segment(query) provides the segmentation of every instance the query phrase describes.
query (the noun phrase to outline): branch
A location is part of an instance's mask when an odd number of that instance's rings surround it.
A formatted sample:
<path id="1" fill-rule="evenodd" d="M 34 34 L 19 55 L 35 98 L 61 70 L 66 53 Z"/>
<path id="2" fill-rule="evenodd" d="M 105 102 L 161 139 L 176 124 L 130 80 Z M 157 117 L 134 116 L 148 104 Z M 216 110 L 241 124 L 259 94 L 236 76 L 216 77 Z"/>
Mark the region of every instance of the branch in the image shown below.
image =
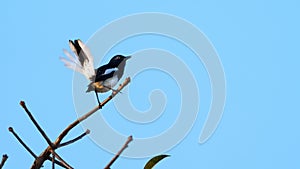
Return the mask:
<path id="1" fill-rule="evenodd" d="M 54 163 L 62 167 L 67 169 L 67 167 L 61 162 L 57 160 L 56 159 L 49 156 L 47 159 L 48 160 L 52 162 L 53 162 L 54 159 Z"/>
<path id="2" fill-rule="evenodd" d="M 133 140 L 132 136 L 129 136 L 127 139 L 127 140 L 123 146 L 119 151 L 112 159 L 107 165 L 104 169 L 110 169 L 111 166 L 117 159 L 121 154 L 128 146 L 129 143 Z"/>
<path id="3" fill-rule="evenodd" d="M 32 157 L 36 159 L 37 157 L 37 155 L 29 148 L 17 134 L 18 133 L 15 133 L 12 127 L 9 127 L 8 129 L 15 137 L 24 148 L 30 153 Z"/>
<path id="4" fill-rule="evenodd" d="M 54 158 L 50 157 L 51 151 L 51 147 L 47 147 L 47 149 L 43 151 L 43 153 L 36 158 L 32 166 L 31 165 L 31 169 L 38 169 L 42 167 L 44 162 L 45 161 L 47 160 L 52 161 L 53 159 Z M 57 164 L 62 167 L 68 169 L 69 167 L 64 164 L 65 163 L 59 161 L 55 159 L 55 164 Z M 45 154 L 48 154 L 48 156 L 45 156 Z"/>
<path id="5" fill-rule="evenodd" d="M 99 108 L 104 106 L 107 103 L 127 85 L 129 84 L 130 80 L 130 79 L 128 76 L 123 83 L 119 86 L 117 90 L 113 92 L 110 96 L 101 103 L 99 107 L 99 105 L 94 108 L 90 111 L 76 120 L 72 123 L 59 135 L 54 144 L 59 145 L 63 138 L 67 135 L 70 130 L 76 126 L 81 122 L 83 121 L 96 112 Z"/>
<path id="6" fill-rule="evenodd" d="M 47 159 L 48 160 L 52 162 L 53 162 L 54 159 L 54 163 L 62 167 L 67 169 L 67 167 L 61 162 L 57 160 L 56 159 L 49 156 Z"/>
<path id="7" fill-rule="evenodd" d="M 52 169 L 55 169 L 55 157 L 56 156 L 52 155 Z"/>
<path id="8" fill-rule="evenodd" d="M 98 106 L 99 108 L 102 107 L 114 97 L 116 96 L 114 95 L 117 95 L 128 83 L 129 85 L 130 80 L 131 81 L 130 77 L 127 77 L 123 83 L 121 84 L 120 85 L 117 90 L 114 90 L 110 96 L 101 103 L 101 106 Z"/>
<path id="9" fill-rule="evenodd" d="M 60 159 L 60 161 L 64 166 L 65 167 L 68 169 L 73 169 L 73 167 L 72 167 L 58 155 L 55 151 L 51 149 L 51 152 L 54 159 L 56 157 L 59 161 Z"/>
<path id="10" fill-rule="evenodd" d="M 37 157 L 37 156 L 25 143 L 18 135 L 13 129 L 14 128 L 10 127 L 8 129 L 14 136 L 19 142 L 31 155 L 35 160 Z M 62 167 L 66 168 L 62 163 L 56 160 L 54 161 L 55 163 L 56 164 Z M 49 158 L 46 159 L 51 161 L 53 160 L 49 155 Z"/>
<path id="11" fill-rule="evenodd" d="M 48 145 L 52 146 L 52 143 L 48 136 L 46 134 L 43 130 L 39 125 L 32 115 L 31 113 L 26 106 L 24 101 L 21 101 L 20 104 L 25 111 L 29 117 L 30 119 L 34 124 L 37 128 L 38 130 L 47 142 L 48 144 Z"/>
<path id="12" fill-rule="evenodd" d="M 44 131 L 37 122 L 34 118 L 30 111 L 28 109 L 24 101 L 21 101 L 20 104 L 27 114 L 38 130 L 44 138 L 48 144 L 52 151 L 51 151 L 54 157 L 55 156 L 60 158 L 57 158 L 63 163 L 61 164 L 65 164 L 63 165 L 69 168 L 73 168 L 69 165 L 56 153 L 55 152 L 56 147 L 51 141 Z M 37 158 L 36 156 L 35 159 Z M 49 155 L 48 157 L 50 157 Z"/>
<path id="13" fill-rule="evenodd" d="M 102 107 L 118 94 L 125 86 L 129 84 L 131 78 L 127 77 L 124 82 L 120 85 L 116 91 L 112 92 L 112 94 L 99 105 L 94 108 L 90 111 L 76 120 L 72 123 L 65 129 L 64 129 L 58 137 L 53 144 L 53 147 L 57 148 L 57 146 L 59 146 L 62 140 L 69 132 L 69 131 L 80 123 L 99 110 L 100 107 Z M 46 159 L 49 158 L 52 149 L 51 146 L 48 146 L 36 159 L 31 167 L 31 169 L 34 169 L 41 168 L 41 167 Z"/>
<path id="14" fill-rule="evenodd" d="M 77 137 L 73 139 L 63 143 L 62 142 L 59 146 L 58 144 L 58 148 L 65 146 L 66 146 L 75 142 L 79 140 L 90 133 L 90 130 L 85 130 L 87 131 Z"/>
<path id="15" fill-rule="evenodd" d="M 3 167 L 5 163 L 8 158 L 8 155 L 6 154 L 5 153 L 2 157 L 2 159 L 0 165 L 0 169 L 2 169 L 2 167 Z"/>

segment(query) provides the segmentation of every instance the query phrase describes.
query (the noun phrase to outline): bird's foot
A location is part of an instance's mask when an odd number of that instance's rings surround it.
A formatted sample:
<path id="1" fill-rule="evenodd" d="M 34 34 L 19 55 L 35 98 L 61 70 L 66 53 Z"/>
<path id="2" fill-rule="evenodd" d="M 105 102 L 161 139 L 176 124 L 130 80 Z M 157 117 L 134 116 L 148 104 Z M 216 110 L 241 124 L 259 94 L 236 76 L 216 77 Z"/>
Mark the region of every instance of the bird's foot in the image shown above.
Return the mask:
<path id="1" fill-rule="evenodd" d="M 98 104 L 98 109 L 102 109 L 103 105 L 102 107 L 101 103 Z"/>
<path id="2" fill-rule="evenodd" d="M 123 93 L 121 91 L 114 89 L 110 89 L 112 90 L 114 94 L 121 93 Z"/>

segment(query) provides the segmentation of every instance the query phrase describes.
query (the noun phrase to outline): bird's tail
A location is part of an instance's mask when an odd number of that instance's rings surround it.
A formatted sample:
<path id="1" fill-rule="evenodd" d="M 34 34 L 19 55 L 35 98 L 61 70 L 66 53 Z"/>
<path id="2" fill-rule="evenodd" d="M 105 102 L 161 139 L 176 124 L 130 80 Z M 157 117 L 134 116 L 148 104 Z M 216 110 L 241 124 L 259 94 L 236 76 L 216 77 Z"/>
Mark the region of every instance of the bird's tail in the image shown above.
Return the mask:
<path id="1" fill-rule="evenodd" d="M 67 58 L 61 57 L 60 58 L 61 61 L 64 62 L 65 66 L 84 75 L 87 79 L 92 80 L 95 76 L 95 72 L 93 60 L 93 56 L 91 54 L 87 46 L 79 39 L 73 41 L 71 40 L 69 40 L 69 44 L 70 48 L 73 52 L 75 55 L 75 56 L 68 52 L 67 50 L 63 49 L 64 54 L 68 57 Z"/>
<path id="2" fill-rule="evenodd" d="M 86 92 L 90 92 L 95 90 L 93 86 L 93 82 L 91 82 L 88 86 L 88 90 L 87 88 Z"/>

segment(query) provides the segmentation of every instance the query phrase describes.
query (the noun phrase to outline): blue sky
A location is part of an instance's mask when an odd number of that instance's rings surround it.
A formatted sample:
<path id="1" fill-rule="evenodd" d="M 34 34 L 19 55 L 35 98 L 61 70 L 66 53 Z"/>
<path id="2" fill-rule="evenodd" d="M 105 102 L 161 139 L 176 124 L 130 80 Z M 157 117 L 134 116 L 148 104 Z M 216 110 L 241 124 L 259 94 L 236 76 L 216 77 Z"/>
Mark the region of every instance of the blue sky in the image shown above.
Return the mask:
<path id="1" fill-rule="evenodd" d="M 188 1 L 111 1 L 107 2 L 89 1 L 40 1 L 2 1 L 0 6 L 2 63 L 0 74 L 2 79 L 1 87 L 0 154 L 7 153 L 9 157 L 5 168 L 28 168 L 33 161 L 32 157 L 22 148 L 7 130 L 8 126 L 13 126 L 15 130 L 38 155 L 45 148 L 46 143 L 33 126 L 19 105 L 19 100 L 24 100 L 48 135 L 54 140 L 63 128 L 77 117 L 73 106 L 72 89 L 72 72 L 64 67 L 57 57 L 64 55 L 61 48 L 68 48 L 68 39 L 80 38 L 85 42 L 100 28 L 118 18 L 140 12 L 160 12 L 175 15 L 192 23 L 205 34 L 214 46 L 222 62 L 226 76 L 227 97 L 223 117 L 213 136 L 205 144 L 198 144 L 199 134 L 205 121 L 211 98 L 209 78 L 202 64 L 193 57 L 187 59 L 188 51 L 179 47 L 175 49 L 163 43 L 163 38 L 149 36 L 132 39 L 119 44 L 106 56 L 104 62 L 116 52 L 131 53 L 136 49 L 151 48 L 163 48 L 179 54 L 195 74 L 199 87 L 201 100 L 199 113 L 192 130 L 182 142 L 169 151 L 161 152 L 173 155 L 157 166 L 157 168 L 208 168 L 212 169 L 229 168 L 237 169 L 264 168 L 299 168 L 300 135 L 298 130 L 300 85 L 299 72 L 300 5 L 298 1 L 288 0 L 284 2 L 266 1 Z M 103 168 L 113 155 L 101 149 L 88 137 L 57 152 L 76 168 Z M 137 91 L 132 93 L 132 101 L 137 109 L 145 110 L 150 106 L 146 98 L 153 87 L 164 89 L 170 98 L 176 98 L 178 94 L 177 88 L 172 79 L 164 74 L 155 71 L 139 74 L 130 86 L 130 90 Z M 103 116 L 117 130 L 125 134 L 133 133 L 139 137 L 149 136 L 159 133 L 170 126 L 176 116 L 169 113 L 178 111 L 176 106 L 177 100 L 170 99 L 163 121 L 154 122 L 146 126 L 130 123 L 117 114 L 112 104 L 108 105 Z M 148 159 L 140 159 L 120 158 L 112 168 L 142 168 Z M 67 138 L 71 138 L 82 133 L 83 129 L 77 126 Z M 153 76 L 165 80 L 164 85 L 158 84 Z M 50 163 L 45 163 L 45 168 L 50 168 Z M 136 92 L 143 89 L 139 86 L 144 86 L 146 91 Z M 135 43 L 145 40 L 145 44 Z M 142 83 L 148 79 L 151 83 Z M 137 130 L 129 130 L 132 126 Z M 124 97 L 125 93 L 117 97 Z M 106 111 L 111 111 L 110 115 Z"/>

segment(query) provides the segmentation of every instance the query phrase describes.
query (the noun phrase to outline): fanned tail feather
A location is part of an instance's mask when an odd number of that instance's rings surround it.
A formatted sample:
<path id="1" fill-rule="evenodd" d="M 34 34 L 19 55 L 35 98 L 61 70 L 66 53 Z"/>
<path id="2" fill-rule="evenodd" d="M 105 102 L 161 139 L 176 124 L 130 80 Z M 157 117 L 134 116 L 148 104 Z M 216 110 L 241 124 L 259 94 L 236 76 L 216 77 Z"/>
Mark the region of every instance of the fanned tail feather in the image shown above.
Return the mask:
<path id="1" fill-rule="evenodd" d="M 84 74 L 83 71 L 83 70 L 80 65 L 77 64 L 62 57 L 60 57 L 60 60 L 65 64 L 63 65 L 70 69 L 80 73 L 83 74 Z"/>
<path id="2" fill-rule="evenodd" d="M 90 52 L 88 48 L 80 39 L 74 41 L 74 42 L 70 40 L 69 43 L 70 49 L 72 50 L 75 55 L 75 56 L 68 52 L 67 50 L 63 49 L 64 54 L 68 57 L 66 58 L 60 57 L 60 60 L 64 63 L 66 67 L 82 74 L 88 79 L 90 80 L 94 79 L 95 75 L 94 63 L 93 62 L 93 57 Z"/>

